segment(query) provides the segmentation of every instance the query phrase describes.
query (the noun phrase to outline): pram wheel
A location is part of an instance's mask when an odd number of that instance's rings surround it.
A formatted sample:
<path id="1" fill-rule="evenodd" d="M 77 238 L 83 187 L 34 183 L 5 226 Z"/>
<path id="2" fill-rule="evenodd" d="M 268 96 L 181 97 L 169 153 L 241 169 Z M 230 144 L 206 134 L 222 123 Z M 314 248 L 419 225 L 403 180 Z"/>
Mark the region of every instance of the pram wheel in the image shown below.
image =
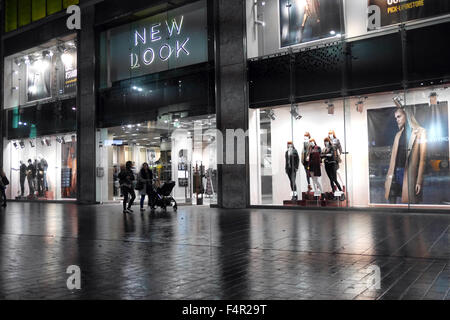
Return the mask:
<path id="1" fill-rule="evenodd" d="M 171 202 L 171 206 L 172 206 L 174 211 L 177 211 L 178 206 L 177 208 L 177 203 L 172 197 Z"/>

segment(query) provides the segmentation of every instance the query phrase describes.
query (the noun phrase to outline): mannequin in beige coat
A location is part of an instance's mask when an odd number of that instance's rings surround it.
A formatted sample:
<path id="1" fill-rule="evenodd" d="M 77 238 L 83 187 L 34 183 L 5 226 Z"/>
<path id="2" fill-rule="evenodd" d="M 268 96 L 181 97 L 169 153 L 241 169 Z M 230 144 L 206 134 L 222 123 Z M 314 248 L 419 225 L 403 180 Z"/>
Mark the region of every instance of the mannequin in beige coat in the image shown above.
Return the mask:
<path id="1" fill-rule="evenodd" d="M 385 199 L 389 201 L 392 196 L 391 190 L 395 174 L 397 155 L 399 151 L 399 142 L 403 132 L 407 130 L 406 121 L 408 121 L 411 129 L 410 139 L 407 143 L 406 154 L 406 160 L 404 166 L 404 171 L 403 180 L 401 184 L 401 203 L 421 203 L 423 187 L 423 178 L 425 167 L 427 143 L 426 130 L 420 126 L 415 118 L 412 114 L 408 114 L 403 108 L 398 108 L 394 114 L 396 119 L 399 130 L 395 137 L 392 149 L 390 164 L 385 184 Z"/>

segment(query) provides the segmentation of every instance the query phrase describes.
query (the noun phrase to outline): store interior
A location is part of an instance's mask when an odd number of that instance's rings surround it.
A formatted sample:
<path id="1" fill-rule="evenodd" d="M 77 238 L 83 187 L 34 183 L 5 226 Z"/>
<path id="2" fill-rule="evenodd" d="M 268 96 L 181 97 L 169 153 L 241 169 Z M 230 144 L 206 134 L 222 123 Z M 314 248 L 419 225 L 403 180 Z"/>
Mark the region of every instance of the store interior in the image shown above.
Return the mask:
<path id="1" fill-rule="evenodd" d="M 148 121 L 108 128 L 102 128 L 97 131 L 97 139 L 99 147 L 97 152 L 97 200 L 102 203 L 120 201 L 122 197 L 118 180 L 118 173 L 126 161 L 133 161 L 133 170 L 136 176 L 144 163 L 148 163 L 153 175 L 155 187 L 174 180 L 175 184 L 172 194 L 178 204 L 208 205 L 217 203 L 217 187 L 216 138 L 215 134 L 216 122 L 215 115 L 189 116 L 185 112 L 163 114 L 155 121 Z"/>

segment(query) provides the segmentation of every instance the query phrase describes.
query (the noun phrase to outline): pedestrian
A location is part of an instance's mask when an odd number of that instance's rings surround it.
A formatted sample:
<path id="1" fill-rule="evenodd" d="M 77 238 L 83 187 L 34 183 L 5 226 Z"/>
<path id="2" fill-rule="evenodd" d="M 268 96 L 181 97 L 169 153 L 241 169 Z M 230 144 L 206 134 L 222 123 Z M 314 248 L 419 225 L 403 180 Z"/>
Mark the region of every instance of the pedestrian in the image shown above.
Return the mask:
<path id="1" fill-rule="evenodd" d="M 0 191 L 2 199 L 2 207 L 6 207 L 7 206 L 6 197 L 6 187 L 9 183 L 9 182 L 4 171 L 3 172 L 3 168 L 0 168 Z"/>
<path id="2" fill-rule="evenodd" d="M 122 166 L 118 177 L 119 177 L 120 188 L 124 198 L 123 201 L 123 213 L 132 213 L 133 211 L 131 208 L 136 197 L 134 190 L 133 185 L 135 178 L 134 174 L 132 170 L 132 162 L 127 160 L 125 167 Z"/>
<path id="3" fill-rule="evenodd" d="M 152 172 L 149 168 L 149 167 L 148 163 L 144 163 L 142 166 L 140 171 L 138 175 L 137 189 L 138 189 L 141 196 L 140 203 L 140 209 L 141 211 L 145 211 L 144 207 L 144 203 L 146 195 L 148 195 L 148 201 L 150 206 L 151 200 L 152 184 L 153 176 Z"/>

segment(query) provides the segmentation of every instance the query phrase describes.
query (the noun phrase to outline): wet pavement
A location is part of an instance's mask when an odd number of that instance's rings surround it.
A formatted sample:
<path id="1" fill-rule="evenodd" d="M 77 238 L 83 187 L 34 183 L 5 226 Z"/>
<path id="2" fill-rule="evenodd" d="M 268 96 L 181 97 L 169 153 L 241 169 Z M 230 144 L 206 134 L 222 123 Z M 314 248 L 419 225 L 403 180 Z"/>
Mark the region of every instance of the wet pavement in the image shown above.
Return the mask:
<path id="1" fill-rule="evenodd" d="M 72 204 L 16 203 L 0 211 L 0 299 L 344 299 L 450 299 L 450 261 L 449 238 L 450 214 L 432 214 L 352 211 L 240 210 L 226 210 L 203 207 L 179 207 L 178 212 L 139 212 L 135 205 L 133 214 L 123 215 L 119 205 L 79 206 Z M 67 277 L 66 270 L 72 264 L 81 268 L 81 290 L 69 290 L 66 285 Z M 378 269 L 381 281 L 379 287 L 371 286 Z"/>

